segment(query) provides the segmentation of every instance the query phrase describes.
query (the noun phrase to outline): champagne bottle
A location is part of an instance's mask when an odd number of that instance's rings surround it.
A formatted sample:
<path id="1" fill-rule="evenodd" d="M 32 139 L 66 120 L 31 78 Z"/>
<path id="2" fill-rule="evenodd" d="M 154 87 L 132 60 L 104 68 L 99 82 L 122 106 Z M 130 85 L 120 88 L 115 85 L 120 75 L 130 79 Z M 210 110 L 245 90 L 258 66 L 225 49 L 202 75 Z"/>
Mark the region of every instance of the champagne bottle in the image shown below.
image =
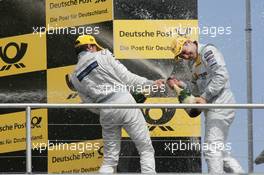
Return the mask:
<path id="1" fill-rule="evenodd" d="M 144 103 L 146 99 L 147 99 L 145 94 L 141 92 L 134 91 L 131 93 L 133 97 L 137 103 Z"/>
<path id="2" fill-rule="evenodd" d="M 145 88 L 138 90 L 137 89 L 130 92 L 133 97 L 137 103 L 144 103 L 149 96 L 150 98 L 151 88 L 152 87 L 145 87 Z"/>
<path id="3" fill-rule="evenodd" d="M 175 84 L 173 85 L 174 89 L 176 92 L 180 103 L 190 104 L 194 104 L 195 102 L 195 98 L 188 89 L 183 89 L 178 86 Z M 196 117 L 201 114 L 201 110 L 193 108 L 185 108 L 185 110 L 188 114 L 189 116 L 193 118 Z"/>

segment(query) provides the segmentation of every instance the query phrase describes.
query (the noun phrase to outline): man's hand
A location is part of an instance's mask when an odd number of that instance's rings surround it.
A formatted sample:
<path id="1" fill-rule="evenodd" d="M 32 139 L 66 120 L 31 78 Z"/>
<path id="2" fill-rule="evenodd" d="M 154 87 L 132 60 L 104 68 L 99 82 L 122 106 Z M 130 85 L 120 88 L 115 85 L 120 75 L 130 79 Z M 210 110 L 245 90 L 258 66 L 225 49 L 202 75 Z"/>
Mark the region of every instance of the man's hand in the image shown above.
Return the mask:
<path id="1" fill-rule="evenodd" d="M 176 85 L 180 87 L 182 87 L 184 83 L 181 81 L 177 79 L 175 78 L 177 77 L 172 76 L 167 79 L 167 83 L 169 86 L 169 87 L 173 89 L 174 87 L 174 85 Z"/>
<path id="2" fill-rule="evenodd" d="M 197 104 L 206 104 L 207 102 L 204 98 L 200 97 L 196 97 L 195 100 Z"/>
<path id="3" fill-rule="evenodd" d="M 154 81 L 154 83 L 159 89 L 165 84 L 165 80 L 161 79 Z"/>

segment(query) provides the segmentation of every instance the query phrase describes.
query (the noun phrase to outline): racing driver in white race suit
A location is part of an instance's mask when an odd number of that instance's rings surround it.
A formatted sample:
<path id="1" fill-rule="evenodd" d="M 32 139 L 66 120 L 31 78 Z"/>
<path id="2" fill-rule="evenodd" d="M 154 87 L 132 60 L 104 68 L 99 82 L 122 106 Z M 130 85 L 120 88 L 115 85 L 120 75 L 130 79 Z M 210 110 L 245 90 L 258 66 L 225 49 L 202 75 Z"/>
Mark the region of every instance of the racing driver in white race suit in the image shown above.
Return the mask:
<path id="1" fill-rule="evenodd" d="M 206 45 L 198 44 L 198 41 L 193 41 L 184 37 L 179 37 L 172 41 L 171 48 L 176 60 L 182 58 L 187 64 L 191 70 L 192 78 L 191 82 L 188 87 L 194 94 L 196 91 L 196 103 L 204 104 L 208 103 L 225 104 L 235 103 L 234 97 L 230 88 L 229 76 L 223 56 L 215 46 L 210 44 Z M 204 149 L 204 154 L 208 167 L 209 173 L 216 174 L 223 174 L 224 172 L 240 173 L 244 173 L 244 171 L 237 160 L 230 156 L 230 152 L 225 149 L 229 128 L 234 118 L 235 114 L 234 109 L 204 109 L 205 119 L 205 145 L 207 145 L 206 149 Z M 183 88 L 187 88 L 187 84 L 182 81 L 174 79 L 167 81 L 172 88 L 174 83 Z"/>
<path id="2" fill-rule="evenodd" d="M 102 48 L 97 42 L 93 36 L 89 35 L 84 35 L 78 37 L 75 43 L 75 47 L 78 58 L 78 62 L 74 71 L 71 76 L 71 81 L 78 93 L 84 103 L 118 103 L 135 104 L 136 102 L 132 96 L 126 88 L 116 89 L 116 87 L 122 87 L 128 85 L 137 86 L 156 85 L 160 87 L 164 82 L 163 80 L 152 81 L 129 72 L 126 67 L 113 57 L 109 50 Z M 140 109 L 136 108 L 137 109 L 99 109 L 92 111 L 100 115 L 100 123 L 102 126 L 102 132 L 104 144 L 104 159 L 101 168 L 99 169 L 99 173 L 114 173 L 119 160 L 121 133 L 121 128 L 125 129 L 135 144 L 140 156 L 141 172 L 144 173 L 155 173 L 155 164 L 154 151 L 145 119 Z"/>

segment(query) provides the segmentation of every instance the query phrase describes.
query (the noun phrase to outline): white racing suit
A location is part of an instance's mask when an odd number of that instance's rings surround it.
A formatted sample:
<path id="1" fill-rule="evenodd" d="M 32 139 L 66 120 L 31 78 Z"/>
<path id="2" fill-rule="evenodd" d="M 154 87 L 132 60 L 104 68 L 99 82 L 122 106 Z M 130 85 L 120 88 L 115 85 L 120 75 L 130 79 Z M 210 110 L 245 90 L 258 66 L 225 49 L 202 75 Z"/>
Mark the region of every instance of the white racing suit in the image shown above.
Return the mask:
<path id="1" fill-rule="evenodd" d="M 139 85 L 144 86 L 149 85 L 153 85 L 153 81 L 147 80 L 147 79 L 136 75 L 128 71 L 126 67 L 116 60 L 108 50 L 104 50 L 93 53 L 87 52 L 81 52 L 78 57 L 79 59 L 78 63 L 71 77 L 71 80 L 79 95 L 84 103 L 121 103 L 134 104 L 136 103 L 134 99 L 127 89 L 126 85 L 131 85 L 135 86 Z M 135 144 L 140 156 L 141 170 L 142 173 L 155 173 L 155 166 L 154 151 L 147 126 L 145 119 L 140 109 L 97 109 L 92 111 L 100 115 L 100 123 L 102 126 L 102 132 L 104 144 L 104 159 L 101 167 L 99 171 L 101 173 L 114 173 L 119 159 L 121 136 L 121 128 L 125 129 Z"/>
<path id="2" fill-rule="evenodd" d="M 226 104 L 235 103 L 234 97 L 230 88 L 229 76 L 228 73 L 223 56 L 214 45 L 200 45 L 199 43 L 198 50 L 199 58 L 195 61 L 188 61 L 188 63 L 192 73 L 192 79 L 191 88 L 193 92 L 196 92 L 196 94 L 206 99 L 207 103 Z M 242 173 L 244 172 L 242 168 L 236 159 L 232 158 L 229 152 L 231 148 L 226 142 L 229 128 L 234 118 L 235 114 L 234 109 L 208 109 L 204 111 L 205 115 L 205 144 L 204 155 L 208 165 L 208 169 L 209 173 L 216 174 L 221 174 L 225 171 L 235 173 Z"/>

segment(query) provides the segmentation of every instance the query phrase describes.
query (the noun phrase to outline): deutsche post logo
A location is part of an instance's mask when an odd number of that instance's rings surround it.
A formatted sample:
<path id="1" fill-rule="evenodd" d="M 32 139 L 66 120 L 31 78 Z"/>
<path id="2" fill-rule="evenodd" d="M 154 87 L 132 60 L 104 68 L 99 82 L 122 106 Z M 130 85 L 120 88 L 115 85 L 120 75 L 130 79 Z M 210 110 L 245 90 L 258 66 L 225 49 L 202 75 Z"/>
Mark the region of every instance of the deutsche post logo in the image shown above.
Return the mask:
<path id="1" fill-rule="evenodd" d="M 73 91 L 73 93 L 69 94 L 67 98 L 68 99 L 73 99 L 77 97 L 78 95 L 78 94 L 72 83 L 71 84 L 70 75 L 68 74 L 65 75 L 65 80 L 67 85 L 69 89 Z"/>
<path id="2" fill-rule="evenodd" d="M 161 108 L 160 110 L 162 111 L 162 115 L 159 119 L 155 119 L 151 118 L 150 111 L 154 109 L 149 109 L 149 108 L 144 110 L 143 109 L 143 113 L 145 117 L 147 123 L 148 123 L 154 126 L 149 126 L 149 131 L 152 131 L 156 129 L 156 128 L 160 128 L 163 131 L 174 131 L 174 130 L 171 126 L 167 125 L 164 126 L 164 124 L 168 123 L 174 116 L 176 111 L 176 109 L 166 108 Z"/>
<path id="3" fill-rule="evenodd" d="M 97 151 L 99 155 L 98 154 L 98 158 L 102 158 L 103 156 L 103 147 L 105 146 L 101 146 Z"/>
<path id="4" fill-rule="evenodd" d="M 0 71 L 5 71 L 9 70 L 13 65 L 18 69 L 27 67 L 22 63 L 20 63 L 20 61 L 24 56 L 27 50 L 28 46 L 28 44 L 26 43 L 21 43 L 20 46 L 16 43 L 14 42 L 9 42 L 4 48 L 0 47 L 0 56 L 1 58 L 7 65 L 0 67 Z M 16 51 L 16 53 L 14 57 L 11 57 L 7 55 L 7 51 L 12 47 L 15 47 Z"/>
<path id="5" fill-rule="evenodd" d="M 40 124 L 42 120 L 42 117 L 38 116 L 36 116 L 32 118 L 31 121 L 31 127 L 32 129 L 37 128 L 41 128 L 41 125 Z"/>

